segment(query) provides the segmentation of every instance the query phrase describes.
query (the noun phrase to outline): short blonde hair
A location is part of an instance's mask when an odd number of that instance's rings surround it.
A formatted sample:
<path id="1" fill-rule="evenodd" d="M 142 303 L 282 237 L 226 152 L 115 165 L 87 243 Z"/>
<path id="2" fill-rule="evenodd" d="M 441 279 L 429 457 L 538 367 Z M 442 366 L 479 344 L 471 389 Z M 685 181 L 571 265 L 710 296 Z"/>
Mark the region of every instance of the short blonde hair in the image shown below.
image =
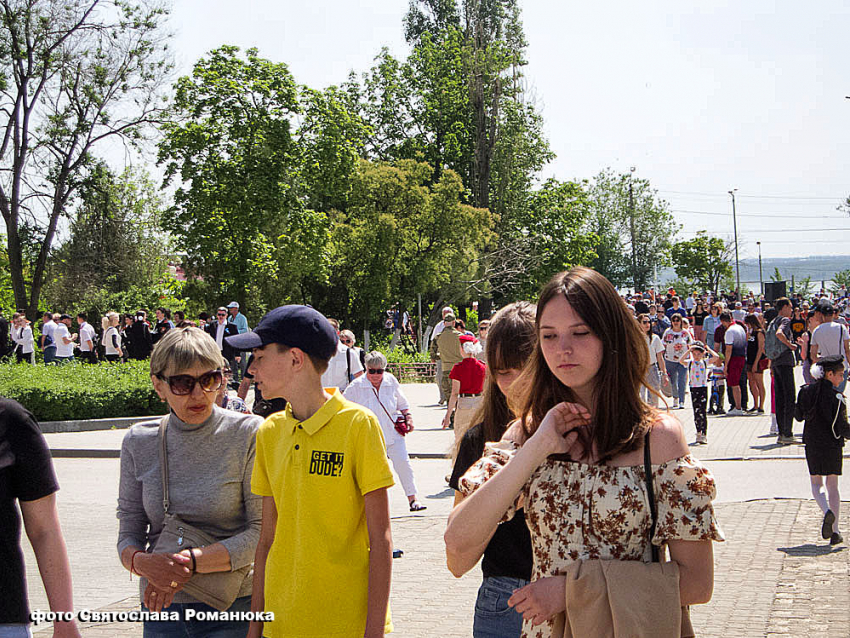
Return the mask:
<path id="1" fill-rule="evenodd" d="M 352 340 L 352 342 L 355 342 L 355 337 L 354 333 L 350 330 L 346 329 L 347 330 L 342 330 L 339 334 L 339 336 L 344 338 L 348 338 Z"/>
<path id="2" fill-rule="evenodd" d="M 221 369 L 222 355 L 215 341 L 209 334 L 196 327 L 186 327 L 168 330 L 155 345 L 150 359 L 150 372 L 152 376 L 160 376 L 170 369 L 173 374 L 178 374 L 197 365 L 202 365 L 212 370 Z"/>

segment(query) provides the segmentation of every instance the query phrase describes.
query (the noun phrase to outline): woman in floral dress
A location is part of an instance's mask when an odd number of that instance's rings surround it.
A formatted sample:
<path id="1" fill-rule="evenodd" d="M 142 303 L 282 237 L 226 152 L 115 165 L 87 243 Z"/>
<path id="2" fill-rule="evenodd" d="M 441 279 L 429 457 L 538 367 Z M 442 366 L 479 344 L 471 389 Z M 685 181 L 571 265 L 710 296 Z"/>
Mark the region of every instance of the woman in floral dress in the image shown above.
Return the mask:
<path id="1" fill-rule="evenodd" d="M 591 269 L 577 268 L 555 276 L 541 293 L 536 316 L 538 342 L 531 360 L 517 381 L 520 420 L 511 425 L 501 442 L 486 445 L 483 457 L 460 479 L 459 486 L 466 497 L 452 512 L 445 535 L 448 556 L 455 566 L 475 561 L 500 522 L 510 519 L 517 507 L 524 507 L 532 542 L 534 563 L 531 584 L 515 592 L 510 603 L 525 616 L 523 636 L 530 638 L 556 638 L 557 616 L 566 609 L 564 572 L 576 560 L 650 560 L 650 543 L 669 548 L 670 559 L 679 565 L 681 605 L 707 603 L 713 591 L 713 541 L 723 540 L 711 503 L 716 493 L 713 477 L 689 452 L 681 425 L 676 419 L 641 402 L 639 392 L 648 364 L 648 352 L 638 326 L 609 281 Z M 651 520 L 643 459 L 644 438 L 649 438 L 658 524 L 650 540 Z"/>

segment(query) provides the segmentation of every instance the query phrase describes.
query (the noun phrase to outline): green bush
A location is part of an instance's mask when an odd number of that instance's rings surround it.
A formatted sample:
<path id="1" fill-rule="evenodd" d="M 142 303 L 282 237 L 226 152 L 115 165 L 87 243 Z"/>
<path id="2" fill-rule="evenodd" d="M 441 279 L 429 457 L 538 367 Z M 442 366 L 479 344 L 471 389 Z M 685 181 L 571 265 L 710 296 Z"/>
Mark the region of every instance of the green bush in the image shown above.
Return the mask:
<path id="1" fill-rule="evenodd" d="M 87 365 L 76 363 L 54 366 L 15 364 L 0 364 L 0 395 L 16 400 L 32 412 L 39 421 L 60 421 L 132 416 L 146 416 L 166 413 L 166 406 L 155 393 L 150 378 L 148 361 L 133 361 L 126 363 Z"/>

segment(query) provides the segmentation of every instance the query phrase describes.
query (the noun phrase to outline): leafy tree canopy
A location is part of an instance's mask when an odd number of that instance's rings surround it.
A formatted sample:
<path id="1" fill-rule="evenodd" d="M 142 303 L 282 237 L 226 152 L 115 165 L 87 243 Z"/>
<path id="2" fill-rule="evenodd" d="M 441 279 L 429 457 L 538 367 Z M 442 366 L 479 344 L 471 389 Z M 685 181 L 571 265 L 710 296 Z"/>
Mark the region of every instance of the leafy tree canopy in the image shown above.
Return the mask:
<path id="1" fill-rule="evenodd" d="M 731 277 L 733 272 L 730 258 L 732 246 L 721 238 L 709 236 L 706 231 L 701 231 L 692 239 L 675 243 L 672 247 L 672 260 L 676 273 L 680 280 L 687 281 L 691 284 L 688 289 L 694 289 L 717 292 L 725 278 Z"/>

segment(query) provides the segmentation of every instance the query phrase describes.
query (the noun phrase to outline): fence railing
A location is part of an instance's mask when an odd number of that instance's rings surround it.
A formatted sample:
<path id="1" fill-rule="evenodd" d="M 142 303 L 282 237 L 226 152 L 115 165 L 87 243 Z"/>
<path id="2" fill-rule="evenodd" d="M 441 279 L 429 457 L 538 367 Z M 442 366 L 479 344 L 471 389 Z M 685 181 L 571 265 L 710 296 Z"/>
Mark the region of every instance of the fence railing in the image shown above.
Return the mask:
<path id="1" fill-rule="evenodd" d="M 436 375 L 436 363 L 389 363 L 387 367 L 388 371 L 394 375 L 399 381 L 406 382 L 434 382 Z"/>

